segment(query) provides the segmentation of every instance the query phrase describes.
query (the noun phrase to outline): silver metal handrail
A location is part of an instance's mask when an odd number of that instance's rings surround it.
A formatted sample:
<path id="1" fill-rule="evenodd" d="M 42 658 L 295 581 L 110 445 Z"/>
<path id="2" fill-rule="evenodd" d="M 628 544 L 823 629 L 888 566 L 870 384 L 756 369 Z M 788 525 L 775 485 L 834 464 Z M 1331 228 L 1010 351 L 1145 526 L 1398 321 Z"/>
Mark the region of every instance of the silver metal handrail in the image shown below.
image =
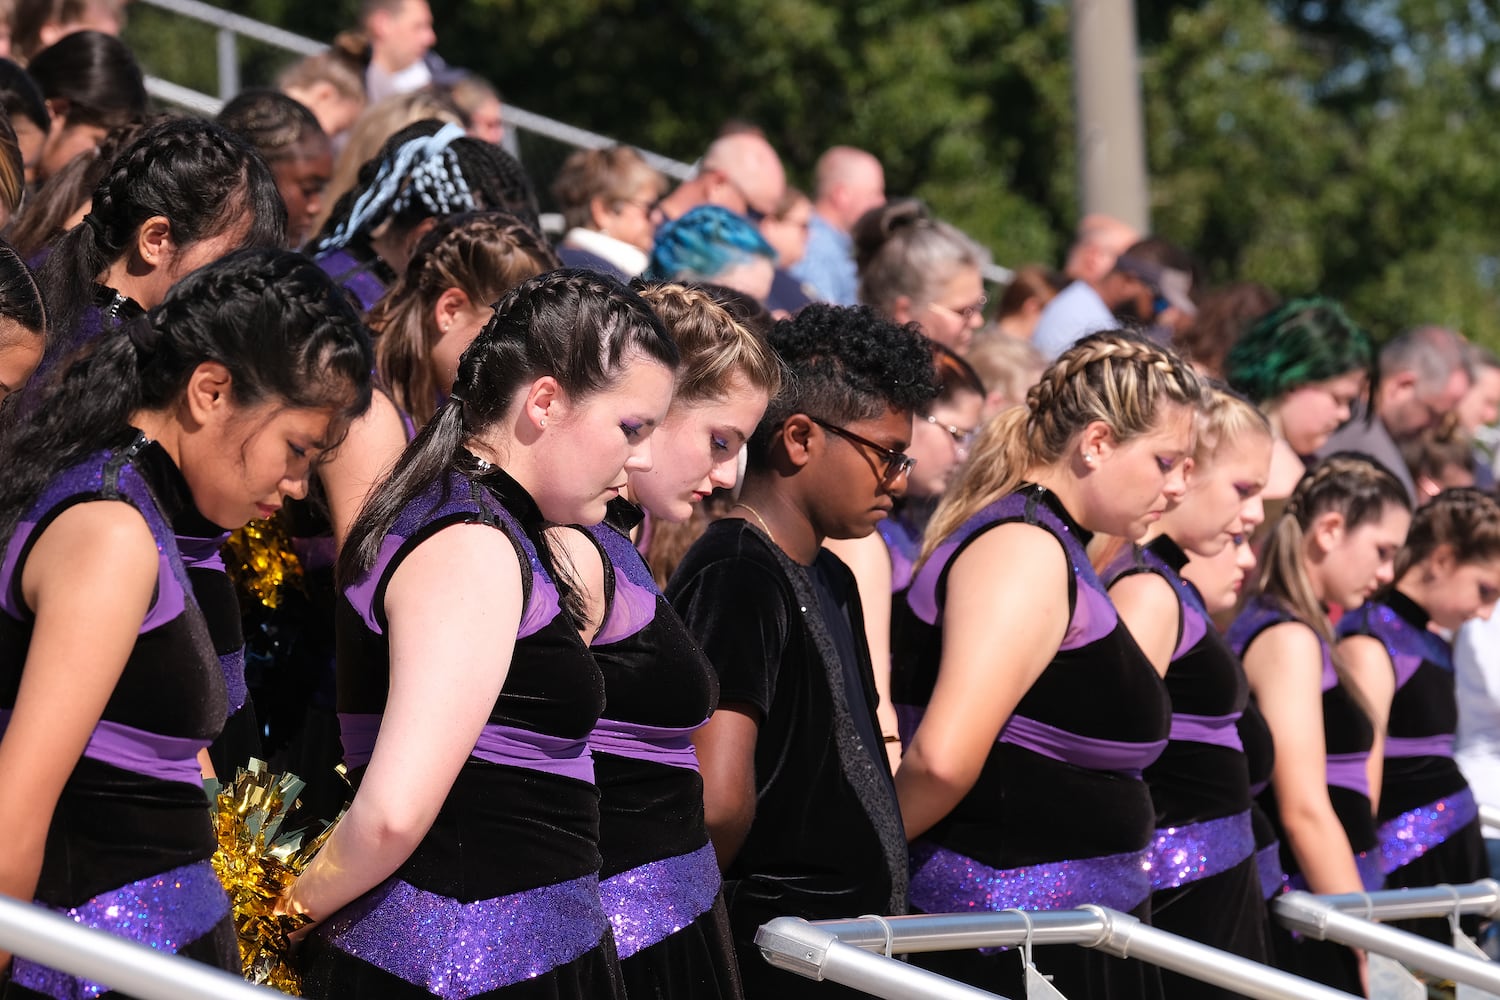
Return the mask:
<path id="1" fill-rule="evenodd" d="M 1304 998 L 1311 1000 L 1347 1000 L 1350 995 L 1141 923 L 1130 915 L 1093 905 L 1074 910 L 1027 913 L 1009 912 L 903 916 L 814 922 L 786 916 L 760 927 L 755 939 L 768 963 L 807 978 L 838 982 L 890 1000 L 930 996 L 969 998 L 991 995 L 929 972 L 919 970 L 872 952 L 899 954 L 1021 945 L 1029 939 L 1034 945 L 1073 944 L 1096 949 L 1117 957 L 1138 959 L 1261 1000 Z"/>
<path id="2" fill-rule="evenodd" d="M 32 904 L 0 896 L 0 949 L 76 976 L 80 976 L 143 1000 L 267 1000 L 285 995 L 277 991 L 253 985 L 225 971 L 98 930 L 84 927 L 68 918 Z"/>
<path id="3" fill-rule="evenodd" d="M 1488 805 L 1480 805 L 1479 810 L 1482 826 L 1496 836 L 1500 836 L 1500 808 Z"/>

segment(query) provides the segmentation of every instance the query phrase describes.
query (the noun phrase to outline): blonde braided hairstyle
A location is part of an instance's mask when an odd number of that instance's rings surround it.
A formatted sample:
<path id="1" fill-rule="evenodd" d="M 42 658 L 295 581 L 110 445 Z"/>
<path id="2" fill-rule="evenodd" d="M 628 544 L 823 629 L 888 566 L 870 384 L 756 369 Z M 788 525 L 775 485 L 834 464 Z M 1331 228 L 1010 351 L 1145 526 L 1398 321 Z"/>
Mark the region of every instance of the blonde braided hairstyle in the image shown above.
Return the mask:
<path id="1" fill-rule="evenodd" d="M 765 391 L 770 398 L 776 397 L 783 379 L 783 364 L 767 340 L 737 320 L 711 294 L 701 288 L 674 282 L 647 282 L 639 287 L 639 295 L 651 306 L 674 340 L 681 355 L 672 402 L 673 407 L 725 399 L 737 378 L 743 378 L 752 388 Z"/>
<path id="2" fill-rule="evenodd" d="M 1088 423 L 1103 421 L 1120 444 L 1156 429 L 1162 405 L 1202 406 L 1203 383 L 1186 362 L 1172 352 L 1136 334 L 1112 330 L 1083 338 L 1058 358 L 1028 392 L 1026 406 L 1009 408 L 982 428 L 958 481 L 948 490 L 927 527 L 922 559 L 982 508 L 1018 488 L 1031 468 L 1058 462 Z"/>

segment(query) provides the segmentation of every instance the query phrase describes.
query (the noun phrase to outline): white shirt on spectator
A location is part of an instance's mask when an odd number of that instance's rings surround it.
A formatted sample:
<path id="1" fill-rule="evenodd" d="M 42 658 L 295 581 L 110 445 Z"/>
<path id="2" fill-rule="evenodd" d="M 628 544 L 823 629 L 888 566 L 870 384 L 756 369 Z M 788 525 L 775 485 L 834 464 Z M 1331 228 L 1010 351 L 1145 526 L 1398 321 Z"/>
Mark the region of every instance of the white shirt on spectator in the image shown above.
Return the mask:
<path id="1" fill-rule="evenodd" d="M 1119 328 L 1120 323 L 1091 285 L 1076 279 L 1047 303 L 1039 317 L 1032 342 L 1048 361 L 1054 360 L 1081 338 L 1095 332 Z"/>

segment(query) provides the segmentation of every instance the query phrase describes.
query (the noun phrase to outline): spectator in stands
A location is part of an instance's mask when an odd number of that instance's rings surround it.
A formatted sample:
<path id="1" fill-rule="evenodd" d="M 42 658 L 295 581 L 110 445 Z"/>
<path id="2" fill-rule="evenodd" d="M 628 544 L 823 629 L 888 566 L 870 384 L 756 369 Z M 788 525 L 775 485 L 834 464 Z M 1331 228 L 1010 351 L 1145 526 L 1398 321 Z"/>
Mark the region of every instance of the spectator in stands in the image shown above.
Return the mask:
<path id="1" fill-rule="evenodd" d="M 820 299 L 840 305 L 853 305 L 860 301 L 858 278 L 851 231 L 860 218 L 886 201 L 884 172 L 880 161 L 868 152 L 847 146 L 837 146 L 826 151 L 817 162 L 814 212 L 808 234 L 806 255 L 792 270 L 794 277 L 811 288 Z"/>
<path id="2" fill-rule="evenodd" d="M 716 205 L 700 205 L 679 218 L 663 224 L 658 230 L 646 276 L 655 280 L 710 283 L 742 292 L 763 304 L 770 291 L 773 276 L 775 252 L 752 224 L 741 215 Z"/>
<path id="3" fill-rule="evenodd" d="M 647 164 L 637 151 L 625 145 L 602 149 L 579 149 L 567 157 L 551 189 L 568 227 L 557 253 L 566 266 L 587 268 L 627 281 L 646 270 L 657 226 L 651 220 L 651 208 L 666 189 L 666 179 Z"/>
<path id="4" fill-rule="evenodd" d="M 1442 327 L 1428 326 L 1410 330 L 1385 344 L 1379 354 L 1379 379 L 1372 403 L 1373 415 L 1355 417 L 1332 435 L 1319 451 L 1320 456 L 1339 451 L 1355 451 L 1369 456 L 1398 476 L 1414 506 L 1418 498 L 1415 484 L 1400 453 L 1399 442 L 1413 438 L 1434 425 L 1456 407 L 1470 388 L 1468 343 L 1456 332 Z"/>
<path id="5" fill-rule="evenodd" d="M 88 211 L 95 191 L 108 172 L 116 156 L 139 136 L 147 124 L 132 123 L 111 130 L 94 153 L 76 156 L 60 170 L 52 175 L 29 197 L 7 235 L 13 246 L 33 267 L 40 267 L 47 255 L 49 244 L 79 223 Z"/>
<path id="6" fill-rule="evenodd" d="M 464 123 L 470 137 L 497 144 L 501 142 L 504 137 L 502 104 L 498 92 L 487 80 L 473 73 L 462 72 L 456 80 L 446 88 L 452 101 L 462 115 Z"/>
<path id="7" fill-rule="evenodd" d="M 277 88 L 309 109 L 317 119 L 320 126 L 331 139 L 337 140 L 349 130 L 366 106 L 363 78 L 358 63 L 337 47 L 307 56 L 288 67 L 277 79 Z"/>
<path id="8" fill-rule="evenodd" d="M 1401 443 L 1400 451 L 1408 472 L 1415 483 L 1419 504 L 1425 504 L 1445 489 L 1476 486 L 1476 466 L 1473 442 L 1451 415 L 1449 419 Z"/>
<path id="9" fill-rule="evenodd" d="M 1064 268 L 1066 278 L 1091 284 L 1101 283 L 1111 271 L 1120 255 L 1142 239 L 1142 234 L 1132 226 L 1114 217 L 1100 213 L 1085 215 L 1078 224 L 1074 242 L 1069 251 Z"/>
<path id="10" fill-rule="evenodd" d="M 996 324 L 999 334 L 1030 343 L 1042 310 L 1068 282 L 1060 274 L 1040 265 L 1026 265 L 1015 270 L 1010 283 L 1000 298 L 996 314 Z"/>
<path id="11" fill-rule="evenodd" d="M 434 65 L 428 58 L 437 39 L 433 27 L 432 11 L 427 0 L 364 0 L 361 11 L 361 22 L 369 44 L 365 81 L 368 98 L 372 103 L 391 96 L 415 91 L 435 82 Z"/>
<path id="12" fill-rule="evenodd" d="M 1201 375 L 1223 380 L 1225 359 L 1231 349 L 1249 326 L 1281 304 L 1280 296 L 1267 286 L 1253 282 L 1236 282 L 1209 292 L 1204 298 L 1197 315 L 1182 333 L 1173 337 L 1173 345 L 1194 367 Z"/>
<path id="13" fill-rule="evenodd" d="M 147 98 L 142 71 L 128 48 L 116 37 L 95 31 L 76 31 L 34 56 L 27 69 L 41 90 L 51 114 L 51 124 L 37 164 L 35 179 L 41 182 L 79 153 L 96 149 L 110 129 L 138 120 L 145 114 Z"/>
<path id="14" fill-rule="evenodd" d="M 1012 406 L 1025 404 L 1029 389 L 1038 382 L 1048 364 L 1029 341 L 1020 340 L 995 332 L 980 332 L 965 357 L 987 389 L 981 421 L 987 421 L 996 414 Z"/>
<path id="15" fill-rule="evenodd" d="M 984 292 L 982 269 L 990 260 L 986 251 L 955 227 L 932 216 L 925 204 L 913 198 L 889 202 L 866 213 L 854 226 L 851 234 L 859 277 L 860 299 L 897 323 L 915 322 L 927 337 L 962 355 L 967 349 L 976 331 L 983 323 Z"/>
<path id="16" fill-rule="evenodd" d="M 69 34 L 81 31 L 93 31 L 115 36 L 120 34 L 124 25 L 124 7 L 127 0 L 16 0 L 11 22 L 11 57 L 24 66 L 40 51 L 53 45 Z"/>
<path id="17" fill-rule="evenodd" d="M 331 143 L 310 110 L 286 95 L 270 89 L 253 89 L 242 92 L 225 105 L 217 118 L 220 123 L 245 139 L 258 150 L 271 169 L 288 214 L 287 236 L 289 247 L 299 248 L 310 234 L 312 222 L 321 212 L 322 200 L 331 177 L 333 162 Z"/>
<path id="18" fill-rule="evenodd" d="M 704 155 L 694 177 L 681 183 L 674 191 L 660 200 L 653 210 L 653 219 L 657 224 L 680 217 L 695 206 L 706 204 L 718 205 L 745 216 L 753 222 L 773 212 L 784 193 L 786 185 L 785 172 L 779 157 L 766 139 L 756 132 L 738 132 L 715 139 Z"/>
<path id="19" fill-rule="evenodd" d="M 1160 238 L 1150 237 L 1130 246 L 1098 281 L 1077 278 L 1044 307 L 1032 341 L 1048 360 L 1054 359 L 1086 334 L 1118 327 L 1121 323 L 1143 327 L 1160 319 L 1171 309 L 1190 317 L 1197 314 L 1192 298 L 1192 261 L 1185 252 Z"/>
<path id="20" fill-rule="evenodd" d="M 1471 344 L 1469 362 L 1473 384 L 1456 411 L 1460 427 L 1473 440 L 1475 484 L 1480 489 L 1492 490 L 1496 482 L 1494 463 L 1497 446 L 1500 442 L 1500 428 L 1495 427 L 1500 415 L 1500 359 L 1490 350 Z"/>
<path id="21" fill-rule="evenodd" d="M 40 89 L 30 75 L 17 64 L 7 59 L 0 59 L 0 103 L 9 118 L 16 135 L 25 168 L 28 183 L 35 181 L 35 174 L 51 124 L 51 116 Z"/>
<path id="22" fill-rule="evenodd" d="M 804 258 L 808 244 L 813 206 L 807 195 L 798 189 L 788 185 L 786 192 L 774 211 L 758 222 L 761 234 L 776 252 L 776 268 L 767 307 L 779 316 L 790 316 L 817 298 L 810 286 L 792 276 L 791 270 Z"/>

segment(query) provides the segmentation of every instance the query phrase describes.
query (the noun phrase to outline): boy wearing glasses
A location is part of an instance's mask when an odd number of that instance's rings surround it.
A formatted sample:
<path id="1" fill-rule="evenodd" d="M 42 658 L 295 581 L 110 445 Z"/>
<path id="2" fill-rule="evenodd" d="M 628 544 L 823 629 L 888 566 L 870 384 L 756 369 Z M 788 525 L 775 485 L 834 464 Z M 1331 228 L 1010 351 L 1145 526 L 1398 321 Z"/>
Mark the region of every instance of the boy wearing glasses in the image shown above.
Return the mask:
<path id="1" fill-rule="evenodd" d="M 840 989 L 775 970 L 761 959 L 752 942 L 757 926 L 786 913 L 813 919 L 904 911 L 906 904 L 906 845 L 876 714 L 875 688 L 855 583 L 847 567 L 821 546 L 824 539 L 861 537 L 873 531 L 905 488 L 913 414 L 935 394 L 931 353 L 921 334 L 881 318 L 872 309 L 813 305 L 775 327 L 770 340 L 794 375 L 749 441 L 746 475 L 737 505 L 690 549 L 665 591 L 715 667 L 720 684 L 719 708 L 694 736 L 703 778 L 706 819 L 725 879 L 725 897 L 748 997 L 837 996 Z"/>

